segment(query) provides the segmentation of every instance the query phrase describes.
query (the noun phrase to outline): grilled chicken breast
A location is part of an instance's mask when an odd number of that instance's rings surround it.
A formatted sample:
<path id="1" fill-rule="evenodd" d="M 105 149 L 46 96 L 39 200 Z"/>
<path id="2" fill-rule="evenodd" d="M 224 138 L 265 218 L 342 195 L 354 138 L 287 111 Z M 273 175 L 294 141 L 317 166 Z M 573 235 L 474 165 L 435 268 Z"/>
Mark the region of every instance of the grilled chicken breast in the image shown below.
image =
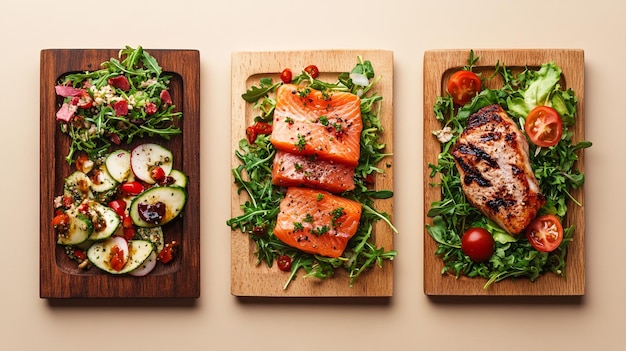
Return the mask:
<path id="1" fill-rule="evenodd" d="M 467 127 L 462 133 L 452 151 L 456 164 L 461 176 L 462 188 L 469 202 L 510 234 L 518 234 L 531 222 L 545 202 L 545 197 L 540 193 L 539 186 L 530 165 L 527 141 L 518 127 L 498 104 L 484 107 L 469 117 Z"/>

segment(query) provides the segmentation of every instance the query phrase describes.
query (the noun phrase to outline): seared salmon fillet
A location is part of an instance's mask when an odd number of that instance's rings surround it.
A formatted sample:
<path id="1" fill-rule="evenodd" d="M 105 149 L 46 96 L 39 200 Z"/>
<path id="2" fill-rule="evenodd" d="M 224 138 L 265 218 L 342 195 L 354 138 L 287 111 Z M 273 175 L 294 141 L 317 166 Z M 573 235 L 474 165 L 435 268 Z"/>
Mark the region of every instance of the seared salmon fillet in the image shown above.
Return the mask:
<path id="1" fill-rule="evenodd" d="M 363 128 L 360 109 L 360 98 L 353 94 L 345 92 L 324 92 L 291 84 L 284 84 L 277 89 L 273 125 L 270 141 L 277 149 L 299 155 L 315 156 L 319 159 L 333 161 L 352 166 L 357 166 L 360 154 L 360 135 Z"/>
<path id="2" fill-rule="evenodd" d="M 341 256 L 350 238 L 356 233 L 359 223 L 362 209 L 360 203 L 324 191 L 298 187 L 291 187 L 287 189 L 286 195 L 280 204 L 280 211 L 277 217 L 277 221 L 274 231 L 275 236 L 284 243 L 305 252 L 333 258 Z"/>
<path id="3" fill-rule="evenodd" d="M 460 136 L 452 151 L 461 178 L 463 190 L 469 202 L 510 234 L 518 234 L 533 220 L 539 210 L 545 203 L 545 198 L 540 192 L 538 182 L 531 168 L 527 142 L 524 135 L 513 121 L 498 104 L 484 107 L 469 117 L 467 126 Z"/>
<path id="4" fill-rule="evenodd" d="M 310 156 L 297 155 L 278 150 L 273 160 L 272 177 L 273 184 L 284 187 L 297 186 L 303 186 L 312 188 L 325 190 L 334 193 L 340 193 L 352 190 L 356 187 L 354 181 L 355 168 L 350 166 L 332 161 L 320 160 Z"/>

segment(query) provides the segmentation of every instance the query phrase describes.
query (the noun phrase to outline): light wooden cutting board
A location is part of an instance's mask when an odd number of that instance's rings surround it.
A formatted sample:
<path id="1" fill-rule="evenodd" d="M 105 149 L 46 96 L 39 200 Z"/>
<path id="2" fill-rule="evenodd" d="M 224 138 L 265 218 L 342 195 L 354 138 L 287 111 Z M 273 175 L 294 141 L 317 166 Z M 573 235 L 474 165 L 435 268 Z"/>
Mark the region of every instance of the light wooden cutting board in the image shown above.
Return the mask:
<path id="1" fill-rule="evenodd" d="M 393 153 L 393 56 L 391 51 L 371 50 L 324 50 L 318 51 L 262 52 L 238 52 L 232 54 L 232 122 L 231 139 L 232 169 L 240 164 L 233 152 L 238 149 L 239 140 L 245 138 L 245 128 L 252 123 L 255 116 L 250 104 L 246 103 L 241 97 L 251 86 L 257 85 L 262 77 L 272 77 L 274 81 L 278 81 L 280 72 L 285 68 L 291 68 L 295 75 L 308 65 L 315 64 L 320 70 L 320 79 L 328 81 L 336 81 L 338 73 L 350 71 L 355 65 L 359 55 L 372 62 L 376 75 L 383 77 L 376 85 L 375 91 L 383 97 L 381 119 L 385 131 L 382 141 L 387 144 L 386 152 Z M 290 274 L 280 271 L 277 267 L 269 268 L 264 264 L 256 265 L 255 248 L 253 241 L 245 234 L 235 230 L 231 234 L 231 292 L 234 296 L 263 297 L 385 297 L 393 295 L 393 266 L 391 261 L 386 261 L 382 268 L 376 267 L 361 275 L 353 286 L 349 287 L 349 279 L 343 271 L 338 271 L 334 278 L 323 280 L 312 278 L 302 278 L 302 271 L 287 289 L 282 289 Z M 393 232 L 385 223 L 378 223 L 375 229 L 375 239 L 378 246 L 382 246 L 387 250 L 393 249 Z M 392 167 L 384 167 L 385 174 L 376 178 L 376 188 L 393 190 L 393 157 L 388 157 L 382 161 Z M 241 214 L 240 204 L 246 199 L 245 195 L 237 193 L 237 187 L 233 184 L 232 188 L 231 211 L 233 216 Z M 393 215 L 393 199 L 377 201 L 376 208 Z"/>
<path id="2" fill-rule="evenodd" d="M 508 280 L 493 284 L 487 289 L 483 289 L 486 279 L 457 278 L 451 275 L 441 275 L 443 264 L 440 258 L 435 256 L 436 244 L 424 228 L 424 291 L 427 296 L 578 296 L 585 294 L 585 248 L 584 187 L 571 193 L 584 206 L 577 206 L 572 202 L 568 203 L 568 213 L 564 223 L 564 228 L 574 224 L 576 228 L 572 242 L 568 248 L 566 279 L 549 273 L 532 282 L 527 279 Z M 537 49 L 531 50 L 517 49 L 515 50 L 474 50 L 475 56 L 480 58 L 474 70 L 483 73 L 484 77 L 490 76 L 494 71 L 496 63 L 504 64 L 516 73 L 527 67 L 535 69 L 548 62 L 555 62 L 563 70 L 562 89 L 572 88 L 578 96 L 577 119 L 574 131 L 574 142 L 584 141 L 584 52 L 580 50 Z M 447 82 L 451 74 L 466 65 L 470 50 L 430 50 L 425 52 L 424 59 L 424 216 L 425 224 L 432 224 L 432 219 L 426 216 L 432 202 L 442 199 L 438 188 L 429 185 L 437 181 L 430 177 L 429 163 L 435 164 L 441 146 L 431 132 L 442 128 L 440 122 L 436 120 L 433 109 L 437 96 L 444 96 Z M 584 173 L 584 154 L 579 152 L 578 168 Z M 502 84 L 496 80 L 490 88 L 498 88 Z"/>

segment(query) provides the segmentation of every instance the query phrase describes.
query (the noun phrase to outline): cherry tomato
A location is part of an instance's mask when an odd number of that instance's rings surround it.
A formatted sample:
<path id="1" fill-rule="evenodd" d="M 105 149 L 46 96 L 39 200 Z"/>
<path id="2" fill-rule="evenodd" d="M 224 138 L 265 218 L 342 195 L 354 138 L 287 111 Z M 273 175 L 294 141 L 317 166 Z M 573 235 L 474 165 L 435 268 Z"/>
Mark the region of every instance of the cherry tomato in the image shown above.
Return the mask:
<path id="1" fill-rule="evenodd" d="M 157 112 L 158 108 L 156 104 L 153 103 L 148 101 L 148 102 L 145 103 L 144 108 L 145 111 L 147 115 L 153 115 Z"/>
<path id="2" fill-rule="evenodd" d="M 119 200 L 114 200 L 109 202 L 108 205 L 112 210 L 120 216 L 122 217 L 125 215 L 126 203 L 124 200 L 118 199 Z"/>
<path id="3" fill-rule="evenodd" d="M 169 243 L 166 243 L 161 251 L 157 257 L 157 259 L 163 263 L 167 263 L 171 261 L 174 257 L 175 255 L 175 251 L 179 244 L 177 241 L 174 240 Z"/>
<path id="4" fill-rule="evenodd" d="M 563 239 L 563 228 L 559 218 L 553 215 L 544 215 L 534 219 L 526 229 L 526 236 L 531 245 L 538 251 L 547 252 L 554 251 L 561 243 Z"/>
<path id="5" fill-rule="evenodd" d="M 493 255 L 495 248 L 495 242 L 492 235 L 485 229 L 476 227 L 468 229 L 463 235 L 461 241 L 461 249 L 473 262 L 480 262 L 488 260 Z"/>
<path id="6" fill-rule="evenodd" d="M 292 72 L 289 68 L 285 68 L 281 73 L 280 75 L 280 79 L 286 84 L 291 83 L 292 79 Z"/>
<path id="7" fill-rule="evenodd" d="M 257 136 L 260 134 L 271 134 L 272 132 L 272 126 L 269 124 L 264 122 L 260 122 L 256 121 L 253 125 L 246 128 L 246 135 L 249 143 L 251 144 L 255 141 Z"/>
<path id="8" fill-rule="evenodd" d="M 560 141 L 562 134 L 562 121 L 560 116 L 556 110 L 551 107 L 545 106 L 537 106 L 527 116 L 524 128 L 531 141 L 537 146 L 548 147 L 556 145 Z"/>
<path id="9" fill-rule="evenodd" d="M 313 65 L 310 65 L 304 68 L 305 72 L 306 72 L 313 78 L 317 78 L 319 75 L 319 70 L 317 66 Z"/>
<path id="10" fill-rule="evenodd" d="M 79 108 L 87 109 L 92 107 L 93 105 L 93 99 L 90 94 L 86 91 L 84 91 L 78 99 L 77 104 Z"/>
<path id="11" fill-rule="evenodd" d="M 110 255 L 110 266 L 115 270 L 119 271 L 123 269 L 126 264 L 127 258 L 128 257 L 125 257 L 124 253 L 120 248 L 120 247 L 116 245 L 111 248 Z"/>
<path id="12" fill-rule="evenodd" d="M 166 175 L 164 169 L 160 166 L 156 166 L 158 167 L 153 168 L 150 172 L 151 177 L 157 182 L 161 182 L 165 177 Z"/>
<path id="13" fill-rule="evenodd" d="M 118 116 L 125 116 L 129 113 L 128 102 L 125 100 L 120 100 L 113 103 L 113 107 L 115 111 L 115 115 Z"/>
<path id="14" fill-rule="evenodd" d="M 121 190 L 125 193 L 131 195 L 137 195 L 141 193 L 144 189 L 144 187 L 140 182 L 134 181 L 129 181 L 131 182 L 126 182 L 121 185 Z"/>
<path id="15" fill-rule="evenodd" d="M 450 78 L 447 85 L 447 92 L 453 97 L 453 102 L 457 105 L 462 106 L 469 102 L 477 93 L 481 91 L 481 81 L 477 74 L 466 70 L 461 70 L 454 73 Z"/>
<path id="16" fill-rule="evenodd" d="M 286 272 L 290 271 L 291 267 L 292 260 L 290 256 L 286 255 L 282 255 L 277 258 L 277 265 L 280 270 Z"/>

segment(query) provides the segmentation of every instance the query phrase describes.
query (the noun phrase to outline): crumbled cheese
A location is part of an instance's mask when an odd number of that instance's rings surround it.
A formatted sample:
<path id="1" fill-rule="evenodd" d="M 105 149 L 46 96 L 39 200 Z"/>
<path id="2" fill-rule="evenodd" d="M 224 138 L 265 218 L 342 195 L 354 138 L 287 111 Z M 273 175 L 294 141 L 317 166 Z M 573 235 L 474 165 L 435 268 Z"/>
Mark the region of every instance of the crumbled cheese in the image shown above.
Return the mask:
<path id="1" fill-rule="evenodd" d="M 432 133 L 436 136 L 440 143 L 445 143 L 451 140 L 453 136 L 453 135 L 452 131 L 450 127 L 446 126 L 441 130 L 435 131 Z"/>

